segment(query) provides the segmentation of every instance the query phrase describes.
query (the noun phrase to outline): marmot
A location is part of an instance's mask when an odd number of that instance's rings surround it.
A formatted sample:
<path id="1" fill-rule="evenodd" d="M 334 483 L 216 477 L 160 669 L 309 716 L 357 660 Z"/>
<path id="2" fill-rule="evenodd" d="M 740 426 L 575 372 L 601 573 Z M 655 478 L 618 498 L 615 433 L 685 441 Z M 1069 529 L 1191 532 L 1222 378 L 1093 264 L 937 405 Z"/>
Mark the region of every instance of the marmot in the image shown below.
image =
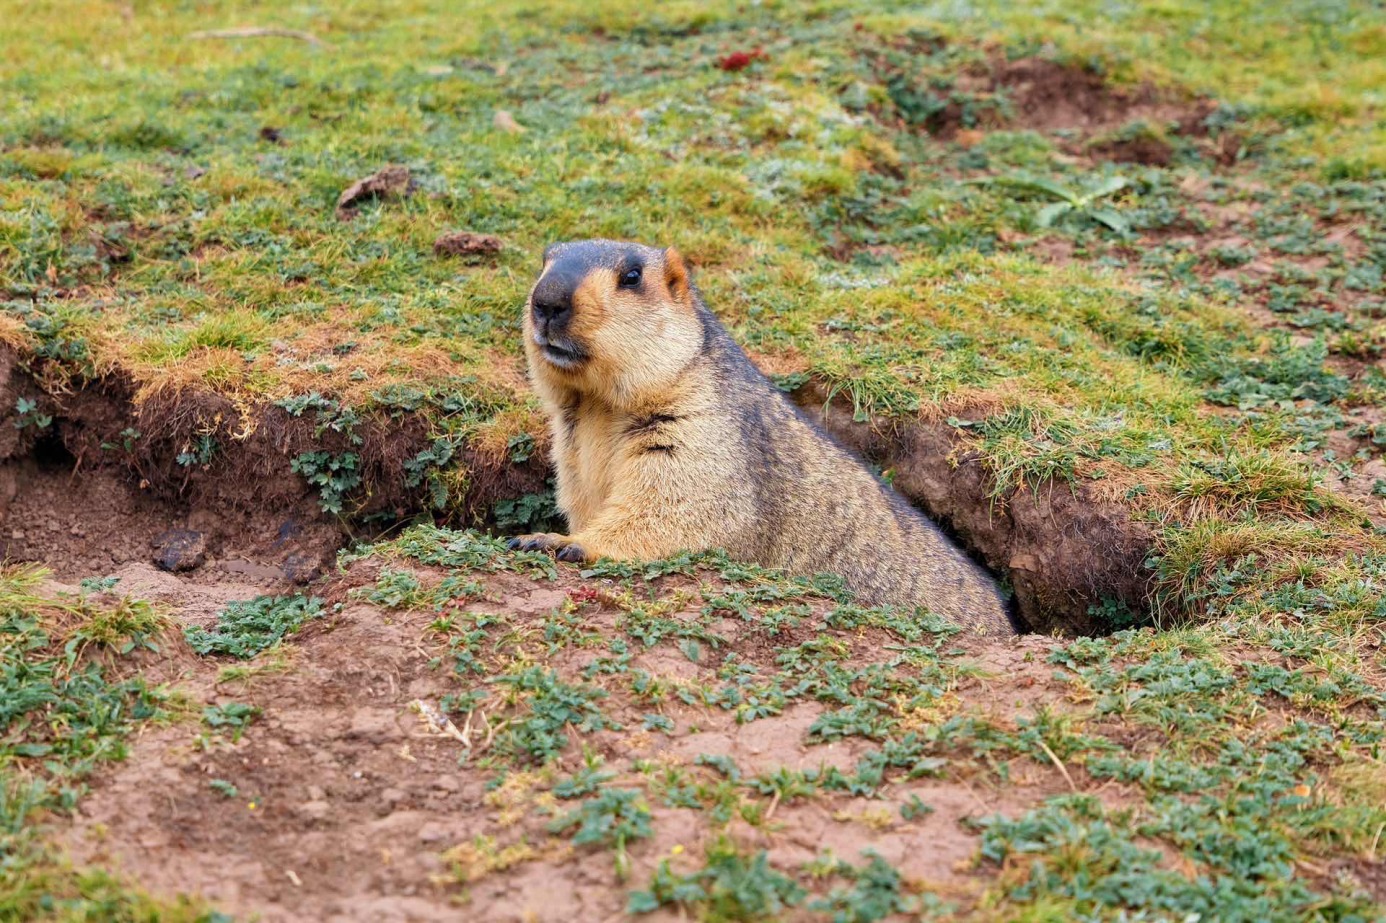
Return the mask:
<path id="1" fill-rule="evenodd" d="M 552 551 L 560 560 L 656 559 L 681 550 L 723 549 L 735 558 L 801 575 L 838 573 L 861 603 L 921 606 L 979 632 L 1014 634 L 1005 602 L 993 580 L 919 513 L 815 425 L 758 370 L 702 301 L 678 252 L 633 243 L 589 240 L 552 245 L 544 251 L 542 272 L 526 304 L 523 326 L 530 376 L 551 423 L 558 504 L 567 519 L 570 534 L 536 533 L 511 540 L 511 548 Z"/>

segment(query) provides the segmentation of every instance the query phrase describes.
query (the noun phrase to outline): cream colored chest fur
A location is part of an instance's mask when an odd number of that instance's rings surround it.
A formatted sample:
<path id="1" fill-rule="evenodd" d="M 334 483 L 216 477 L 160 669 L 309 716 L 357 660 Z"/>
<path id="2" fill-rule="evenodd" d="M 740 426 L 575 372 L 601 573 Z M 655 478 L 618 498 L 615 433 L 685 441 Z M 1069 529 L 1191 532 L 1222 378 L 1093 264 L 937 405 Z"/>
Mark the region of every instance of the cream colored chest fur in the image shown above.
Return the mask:
<path id="1" fill-rule="evenodd" d="M 560 416 L 555 418 L 554 427 L 555 455 L 559 505 L 567 517 L 571 531 L 580 531 L 607 505 L 613 491 L 621 445 L 622 423 L 615 414 L 595 407 L 586 407 L 576 418 L 570 432 Z"/>

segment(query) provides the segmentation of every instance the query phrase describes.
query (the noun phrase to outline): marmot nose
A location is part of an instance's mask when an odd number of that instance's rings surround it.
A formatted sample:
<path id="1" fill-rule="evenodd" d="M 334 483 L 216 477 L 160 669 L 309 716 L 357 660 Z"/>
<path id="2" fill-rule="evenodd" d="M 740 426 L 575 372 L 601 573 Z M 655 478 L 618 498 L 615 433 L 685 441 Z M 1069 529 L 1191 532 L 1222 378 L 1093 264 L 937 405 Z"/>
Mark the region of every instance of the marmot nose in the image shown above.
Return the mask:
<path id="1" fill-rule="evenodd" d="M 533 309 L 536 320 L 548 323 L 559 322 L 572 312 L 571 299 L 541 299 L 537 292 L 533 300 Z"/>
<path id="2" fill-rule="evenodd" d="M 572 288 L 561 279 L 546 277 L 536 287 L 532 295 L 532 308 L 535 322 L 541 333 L 546 332 L 549 326 L 563 324 L 572 313 Z"/>

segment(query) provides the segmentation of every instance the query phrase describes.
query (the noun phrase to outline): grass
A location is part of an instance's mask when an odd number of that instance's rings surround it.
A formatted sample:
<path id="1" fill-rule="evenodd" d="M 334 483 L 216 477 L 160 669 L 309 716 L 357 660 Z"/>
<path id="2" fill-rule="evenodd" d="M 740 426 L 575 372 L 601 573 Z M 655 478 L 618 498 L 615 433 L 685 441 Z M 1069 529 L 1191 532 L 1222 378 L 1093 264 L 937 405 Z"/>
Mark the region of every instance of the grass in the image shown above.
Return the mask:
<path id="1" fill-rule="evenodd" d="M 491 536 L 422 524 L 371 550 L 390 566 L 358 597 L 388 609 L 428 608 L 460 683 L 455 711 L 498 702 L 507 712 L 494 769 L 544 766 L 610 721 L 604 683 L 625 682 L 662 734 L 671 700 L 762 721 L 805 699 L 828 705 L 807 738 L 870 742 L 851 772 L 753 781 L 732 776 L 668 788 L 708 812 L 767 811 L 760 799 L 865 795 L 960 754 L 995 774 L 1014 761 L 1070 765 L 1141 789 L 1129 812 L 1070 797 L 980 825 L 980 867 L 995 878 L 984 909 L 1013 919 L 1103 918 L 1114 913 L 1349 919 L 1366 905 L 1294 872 L 1294 857 L 1365 857 L 1380 816 L 1379 694 L 1385 686 L 1380 492 L 1370 490 L 1381 456 L 1386 328 L 1386 132 L 1379 117 L 1386 28 L 1368 0 L 968 4 L 525 3 L 500 5 L 403 2 L 294 8 L 14 4 L 0 62 L 0 169 L 0 347 L 14 349 L 36 384 L 13 410 L 21 445 L 66 425 L 64 402 L 98 379 L 128 382 L 139 410 L 100 434 L 114 456 L 145 452 L 144 478 L 228 477 L 245 442 L 295 427 L 304 439 L 281 459 L 333 515 L 361 519 L 397 474 L 414 512 L 523 530 L 553 523 L 552 494 L 489 476 L 543 458 L 546 435 L 523 376 L 518 312 L 544 244 L 567 237 L 612 236 L 675 244 L 690 257 L 710 306 L 786 389 L 812 384 L 879 427 L 943 420 L 986 468 L 993 505 L 1052 484 L 1118 507 L 1149 530 L 1150 612 L 1108 611 L 1109 622 L 1180 629 L 1071 642 L 1056 662 L 1086 710 L 1076 723 L 1047 713 L 993 726 L 959 717 L 952 690 L 976 670 L 939 651 L 945 627 L 838 599 L 831 582 L 786 584 L 714 556 L 591 569 L 629 586 L 710 568 L 732 583 L 695 620 L 673 618 L 683 599 L 619 596 L 620 637 L 593 637 L 576 609 L 544 626 L 541 646 L 508 618 L 468 615 L 464 606 L 499 572 L 553 582 L 561 571 L 543 555 L 506 554 Z M 161 619 L 141 604 L 47 599 L 34 572 L 6 571 L 7 667 L 22 663 L 0 752 L 8 827 L 49 884 L 3 884 L 25 900 L 126 900 L 120 887 L 59 866 L 30 833 L 39 809 L 67 808 L 92 765 L 113 756 L 149 693 L 105 666 L 157 642 Z M 834 886 L 801 894 L 755 852 L 728 842 L 644 885 L 634 910 L 674 903 L 732 920 L 820 902 L 823 915 L 939 909 L 868 860 L 824 872 Z M 776 663 L 742 670 L 713 622 L 728 612 L 776 639 L 824 605 L 823 632 L 884 632 L 908 649 L 887 665 L 844 665 L 850 641 L 784 644 Z M 1119 111 L 1101 124 L 1047 130 L 998 73 L 1031 57 L 1045 60 Z M 320 609 L 299 598 L 242 603 L 188 639 L 202 651 L 252 657 Z M 693 665 L 718 664 L 717 682 L 675 685 L 631 669 L 634 652 L 667 644 Z M 408 166 L 413 191 L 336 214 L 340 190 L 389 163 Z M 455 229 L 499 235 L 495 257 L 462 263 L 434 253 L 433 240 Z M 192 39 L 190 33 L 251 22 L 311 31 L 326 41 Z M 588 676 L 559 676 L 544 658 L 569 647 L 600 650 Z M 4 774 L 32 770 L 40 752 L 60 770 L 33 792 Z M 1163 146 L 1163 163 L 1110 160 L 1124 143 Z M 1129 729 L 1160 736 L 1158 755 L 1122 752 Z M 499 634 L 527 653 L 497 669 L 487 654 Z M 119 716 L 80 741 L 63 730 L 95 721 L 98 701 Z M 1146 83 L 1165 93 L 1167 111 L 1132 104 Z M 1184 876 L 1151 852 L 1150 840 L 1190 863 Z M 506 865 L 494 842 L 467 863 Z M 195 412 L 210 391 L 235 412 Z M 1270 729 L 1260 717 L 1291 707 L 1296 719 Z M 495 127 L 504 109 L 524 131 Z"/>

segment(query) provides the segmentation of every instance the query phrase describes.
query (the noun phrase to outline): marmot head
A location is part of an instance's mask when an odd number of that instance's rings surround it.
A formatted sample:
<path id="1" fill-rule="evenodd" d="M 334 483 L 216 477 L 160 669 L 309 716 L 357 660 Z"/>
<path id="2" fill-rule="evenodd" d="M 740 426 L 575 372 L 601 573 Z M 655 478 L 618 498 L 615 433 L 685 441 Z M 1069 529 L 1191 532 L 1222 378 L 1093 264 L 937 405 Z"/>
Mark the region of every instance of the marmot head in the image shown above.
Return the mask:
<path id="1" fill-rule="evenodd" d="M 525 346 L 534 377 L 564 388 L 602 395 L 615 403 L 634 403 L 652 390 L 669 385 L 701 350 L 703 333 L 685 263 L 673 248 L 661 249 L 640 244 L 600 239 L 555 244 L 545 249 L 543 270 L 529 297 L 524 318 Z"/>

